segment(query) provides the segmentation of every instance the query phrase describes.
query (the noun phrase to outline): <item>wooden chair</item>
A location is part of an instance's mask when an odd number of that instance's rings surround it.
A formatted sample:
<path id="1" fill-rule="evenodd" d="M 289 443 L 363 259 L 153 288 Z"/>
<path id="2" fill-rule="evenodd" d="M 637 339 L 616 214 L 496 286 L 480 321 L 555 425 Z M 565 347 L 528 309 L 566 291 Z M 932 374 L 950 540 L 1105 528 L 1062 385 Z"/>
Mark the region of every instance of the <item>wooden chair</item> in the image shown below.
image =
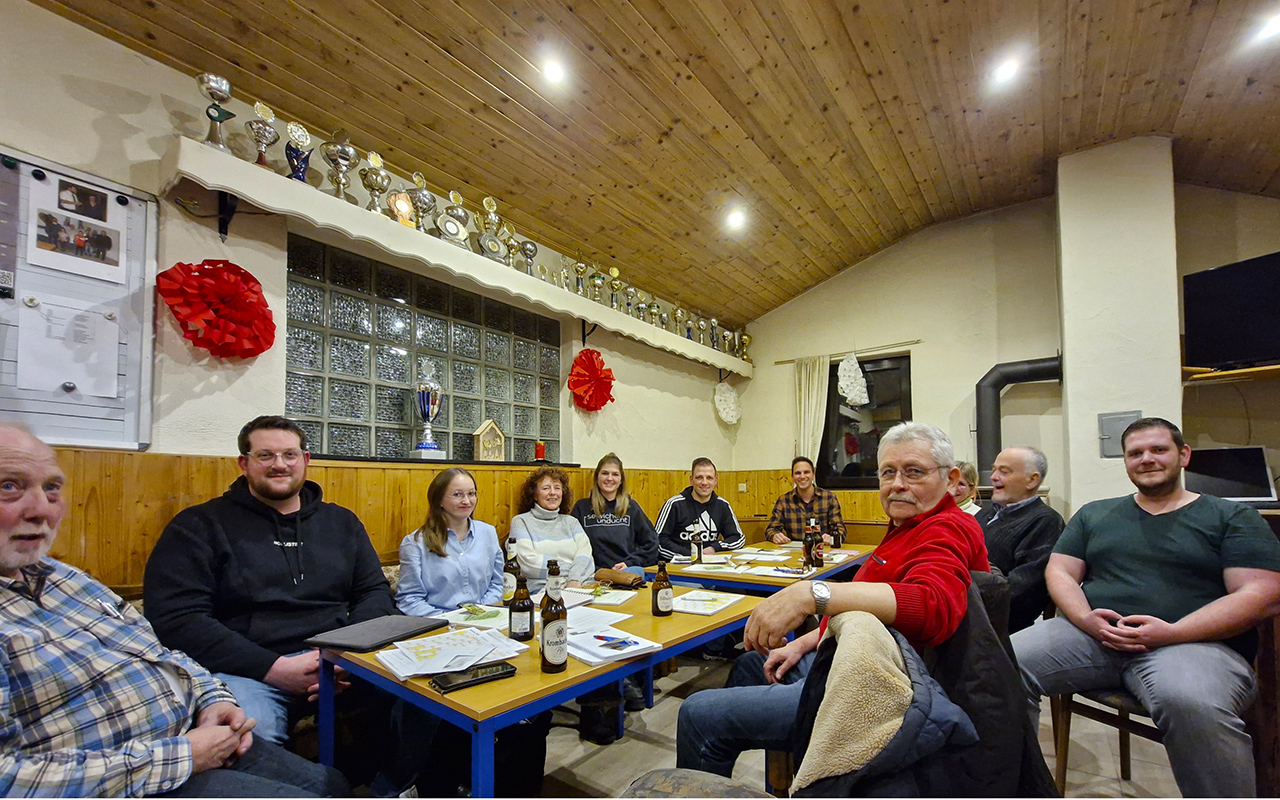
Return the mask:
<path id="1" fill-rule="evenodd" d="M 1060 793 L 1064 793 L 1070 741 L 1071 715 L 1077 714 L 1117 729 L 1119 734 L 1120 777 L 1125 781 L 1131 778 L 1130 734 L 1137 735 L 1158 743 L 1162 743 L 1162 733 L 1152 724 L 1133 720 L 1133 715 L 1149 719 L 1149 713 L 1132 694 L 1124 690 L 1105 689 L 1084 692 L 1078 695 L 1104 707 L 1100 708 L 1077 700 L 1074 694 L 1057 695 L 1050 698 L 1056 763 L 1053 777 Z"/>

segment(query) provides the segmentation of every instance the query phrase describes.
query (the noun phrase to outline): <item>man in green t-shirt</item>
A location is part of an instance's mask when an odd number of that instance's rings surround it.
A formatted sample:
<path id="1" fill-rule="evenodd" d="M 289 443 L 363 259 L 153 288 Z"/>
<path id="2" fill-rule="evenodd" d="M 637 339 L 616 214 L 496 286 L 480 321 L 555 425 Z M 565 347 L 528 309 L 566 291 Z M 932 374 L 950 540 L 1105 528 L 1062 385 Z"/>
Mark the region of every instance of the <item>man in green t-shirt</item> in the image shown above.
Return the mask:
<path id="1" fill-rule="evenodd" d="M 1239 715 L 1252 703 L 1257 686 L 1250 665 L 1256 645 L 1255 624 L 1280 610 L 1280 543 L 1257 512 L 1241 504 L 1184 490 L 1180 476 L 1192 453 L 1175 424 L 1159 418 L 1144 418 L 1131 424 L 1122 435 L 1126 472 L 1138 491 L 1133 495 L 1085 504 L 1067 524 L 1046 567 L 1046 582 L 1060 615 L 1014 634 L 1012 640 L 1037 720 L 1042 696 L 1124 687 L 1142 703 L 1161 730 L 1174 776 L 1183 796 L 1254 796 L 1255 788 L 1252 742 Z"/>

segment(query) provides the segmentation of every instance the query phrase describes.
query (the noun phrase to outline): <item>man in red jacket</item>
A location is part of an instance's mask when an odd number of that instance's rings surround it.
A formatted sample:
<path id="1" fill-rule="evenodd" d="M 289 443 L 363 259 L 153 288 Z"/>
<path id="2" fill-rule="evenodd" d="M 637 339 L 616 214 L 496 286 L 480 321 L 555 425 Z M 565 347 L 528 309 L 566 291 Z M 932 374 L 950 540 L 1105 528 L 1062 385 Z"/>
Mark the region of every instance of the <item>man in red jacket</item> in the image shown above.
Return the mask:
<path id="1" fill-rule="evenodd" d="M 806 672 L 824 631 L 826 615 L 855 610 L 867 611 L 899 631 L 916 647 L 937 645 L 950 637 L 966 614 L 970 570 L 989 571 L 982 529 L 970 515 L 958 509 L 950 492 L 959 478 L 952 446 L 944 431 L 925 423 L 905 422 L 891 428 L 879 445 L 880 500 L 890 520 L 885 539 L 850 583 L 797 582 L 765 600 L 754 609 L 746 625 L 745 645 L 751 652 L 738 659 L 726 689 L 700 692 L 685 700 L 680 710 L 677 737 L 677 767 L 697 769 L 730 777 L 738 755 L 747 749 L 788 749 Z M 825 618 L 821 627 L 788 643 L 785 637 L 811 614 Z"/>

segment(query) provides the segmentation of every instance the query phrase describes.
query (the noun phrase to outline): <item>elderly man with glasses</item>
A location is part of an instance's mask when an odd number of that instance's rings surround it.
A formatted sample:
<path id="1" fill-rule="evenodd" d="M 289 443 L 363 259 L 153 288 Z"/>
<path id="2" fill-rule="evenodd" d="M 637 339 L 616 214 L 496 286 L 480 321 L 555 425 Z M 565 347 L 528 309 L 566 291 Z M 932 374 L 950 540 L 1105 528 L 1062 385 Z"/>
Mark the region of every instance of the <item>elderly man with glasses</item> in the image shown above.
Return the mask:
<path id="1" fill-rule="evenodd" d="M 725 689 L 698 692 L 685 700 L 678 715 L 677 766 L 730 776 L 739 753 L 751 749 L 791 750 L 791 736 L 805 677 L 825 628 L 826 616 L 852 610 L 867 611 L 897 630 L 917 647 L 937 645 L 952 635 L 966 614 L 971 570 L 988 571 L 987 553 L 981 529 L 971 515 L 957 509 L 951 491 L 959 477 L 950 440 L 940 429 L 923 423 L 905 422 L 891 428 L 880 441 L 878 457 L 881 502 L 890 520 L 883 542 L 850 583 L 798 582 L 769 597 L 754 609 L 746 626 L 745 643 L 750 652 L 738 658 Z M 788 643 L 785 637 L 815 612 L 824 622 L 819 628 Z"/>
<path id="2" fill-rule="evenodd" d="M 221 496 L 182 511 L 166 526 L 149 558 L 144 575 L 145 611 L 164 646 L 185 652 L 227 684 L 247 714 L 257 719 L 257 738 L 283 744 L 294 721 L 312 712 L 319 682 L 319 653 L 302 643 L 313 635 L 398 612 L 378 557 L 360 519 L 348 509 L 322 501 L 321 487 L 305 478 L 309 460 L 305 432 L 294 422 L 281 416 L 261 416 L 245 424 L 238 437 L 240 477 Z M 390 701 L 365 685 L 341 700 L 390 707 Z"/>

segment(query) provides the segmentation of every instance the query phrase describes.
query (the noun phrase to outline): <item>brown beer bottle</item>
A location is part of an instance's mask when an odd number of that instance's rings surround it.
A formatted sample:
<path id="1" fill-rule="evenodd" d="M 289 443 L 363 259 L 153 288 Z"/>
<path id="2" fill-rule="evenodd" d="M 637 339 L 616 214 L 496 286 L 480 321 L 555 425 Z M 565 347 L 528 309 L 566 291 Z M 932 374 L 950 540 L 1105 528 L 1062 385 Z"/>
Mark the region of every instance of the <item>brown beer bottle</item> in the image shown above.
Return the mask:
<path id="1" fill-rule="evenodd" d="M 813 533 L 813 543 L 811 557 L 812 567 L 816 568 L 820 568 L 824 566 L 823 555 L 823 549 L 824 543 L 821 528 L 817 523 L 816 518 L 810 518 L 809 522 L 809 526 Z"/>
<path id="2" fill-rule="evenodd" d="M 509 606 L 516 593 L 516 579 L 520 577 L 520 562 L 516 560 L 516 549 L 510 538 L 507 538 L 507 563 L 502 565 L 502 602 L 503 606 Z"/>
<path id="3" fill-rule="evenodd" d="M 541 668 L 543 673 L 559 673 L 567 668 L 567 610 L 562 598 L 563 584 L 560 577 L 558 562 L 551 559 L 548 563 L 548 576 L 542 610 L 540 649 L 541 653 Z"/>
<path id="4" fill-rule="evenodd" d="M 673 587 L 666 570 L 666 561 L 659 561 L 656 575 L 651 585 L 651 612 L 653 616 L 668 616 L 672 614 L 673 606 Z"/>
<path id="5" fill-rule="evenodd" d="M 804 528 L 802 541 L 803 549 L 803 560 L 802 565 L 805 570 L 811 569 L 814 565 L 813 561 L 814 545 L 814 534 L 812 525 L 806 525 Z"/>
<path id="6" fill-rule="evenodd" d="M 521 641 L 530 641 L 534 635 L 534 617 L 535 605 L 528 590 L 526 578 L 521 574 L 516 577 L 516 587 L 512 598 L 509 604 L 509 637 L 514 640 Z"/>

